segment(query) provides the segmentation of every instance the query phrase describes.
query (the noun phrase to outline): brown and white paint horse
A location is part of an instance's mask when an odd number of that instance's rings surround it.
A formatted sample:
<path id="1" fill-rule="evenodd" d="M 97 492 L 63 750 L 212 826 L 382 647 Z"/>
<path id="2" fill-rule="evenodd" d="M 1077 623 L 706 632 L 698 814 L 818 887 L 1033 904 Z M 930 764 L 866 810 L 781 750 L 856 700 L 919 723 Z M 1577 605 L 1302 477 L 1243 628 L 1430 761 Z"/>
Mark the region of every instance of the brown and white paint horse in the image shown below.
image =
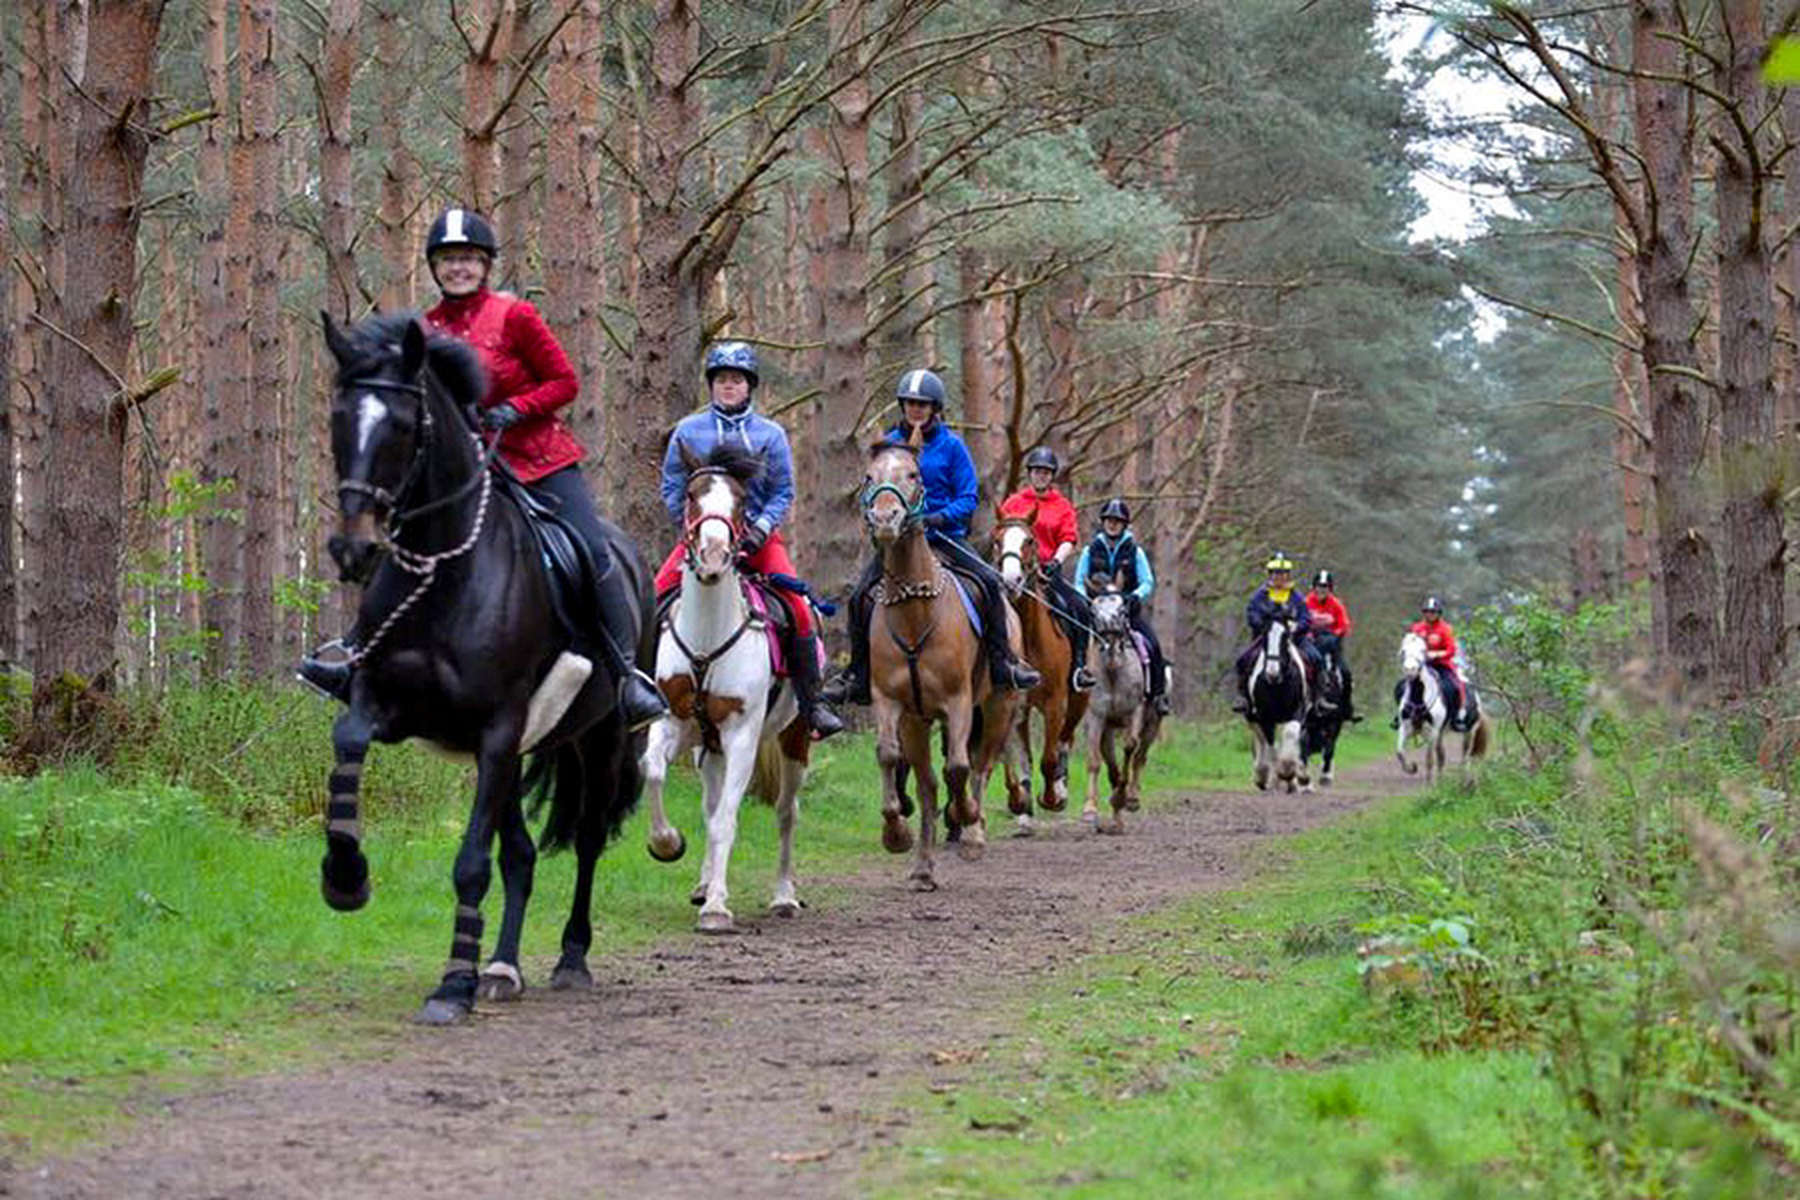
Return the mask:
<path id="1" fill-rule="evenodd" d="M 696 460 L 682 447 L 689 476 L 685 505 L 684 557 L 681 586 L 657 645 L 656 677 L 672 712 L 651 727 L 643 761 L 650 815 L 649 851 L 660 861 L 675 861 L 685 852 L 685 839 L 666 817 L 663 795 L 669 765 L 683 750 L 694 753 L 702 782 L 707 844 L 698 882 L 689 899 L 700 908 L 697 929 L 704 933 L 731 933 L 737 929 L 728 901 L 727 873 L 742 801 L 749 791 L 775 807 L 781 844 L 771 913 L 793 917 L 800 907 L 792 865 L 799 790 L 806 774 L 811 740 L 790 687 L 778 687 L 764 629 L 747 604 L 737 566 L 746 485 L 760 467 L 760 460 L 732 448 Z"/>

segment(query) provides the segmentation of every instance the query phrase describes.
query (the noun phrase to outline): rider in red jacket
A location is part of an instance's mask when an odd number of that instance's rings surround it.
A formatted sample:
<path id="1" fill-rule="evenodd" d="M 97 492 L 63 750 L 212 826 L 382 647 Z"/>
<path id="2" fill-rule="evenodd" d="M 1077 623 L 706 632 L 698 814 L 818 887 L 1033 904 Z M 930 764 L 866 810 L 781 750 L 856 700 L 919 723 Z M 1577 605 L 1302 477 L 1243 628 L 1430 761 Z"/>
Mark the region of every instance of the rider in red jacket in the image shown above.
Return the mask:
<path id="1" fill-rule="evenodd" d="M 1341 704 L 1342 720 L 1354 722 L 1362 719 L 1354 713 L 1352 672 L 1342 644 L 1352 630 L 1352 623 L 1346 608 L 1335 592 L 1335 581 L 1331 571 L 1321 568 L 1314 575 L 1311 589 L 1303 599 L 1310 612 L 1312 640 L 1328 666 L 1335 664 L 1342 686 Z"/>
<path id="2" fill-rule="evenodd" d="M 577 465 L 585 451 L 556 413 L 576 397 L 580 381 L 556 339 L 532 304 L 511 294 L 491 290 L 487 284 L 498 242 L 488 221 L 475 211 L 454 206 L 440 214 L 429 231 L 424 253 L 443 299 L 424 315 L 429 326 L 468 342 L 477 352 L 490 385 L 479 412 L 483 429 L 498 432 L 500 456 L 520 481 L 543 497 L 586 542 L 597 578 L 594 604 L 599 621 L 591 642 L 618 681 L 618 702 L 628 727 L 639 728 L 667 712 L 660 690 L 635 664 L 636 634 L 625 624 L 632 610 L 624 571 L 614 570 L 606 535 L 589 488 Z M 324 661 L 316 654 L 301 661 L 300 677 L 346 703 L 351 669 L 345 661 Z"/>
<path id="3" fill-rule="evenodd" d="M 1466 691 L 1459 667 L 1459 651 L 1452 626 L 1442 618 L 1442 603 L 1436 596 L 1428 596 L 1422 607 L 1422 617 L 1411 626 L 1410 631 L 1423 637 L 1426 643 L 1428 664 L 1439 673 L 1446 697 L 1455 696 L 1455 704 L 1449 715 L 1451 728 L 1461 729 L 1461 715 L 1466 705 Z"/>
<path id="4" fill-rule="evenodd" d="M 1091 603 L 1063 576 L 1063 564 L 1078 552 L 1079 530 L 1075 506 L 1056 487 L 1054 481 L 1061 464 L 1051 448 L 1040 446 L 1027 453 L 1025 461 L 1028 484 L 1002 501 L 999 512 L 1002 517 L 1033 517 L 1033 530 L 1041 566 L 1041 581 L 1071 645 L 1072 685 L 1075 691 L 1088 691 L 1096 682 L 1086 663 L 1089 632 L 1093 623 Z"/>

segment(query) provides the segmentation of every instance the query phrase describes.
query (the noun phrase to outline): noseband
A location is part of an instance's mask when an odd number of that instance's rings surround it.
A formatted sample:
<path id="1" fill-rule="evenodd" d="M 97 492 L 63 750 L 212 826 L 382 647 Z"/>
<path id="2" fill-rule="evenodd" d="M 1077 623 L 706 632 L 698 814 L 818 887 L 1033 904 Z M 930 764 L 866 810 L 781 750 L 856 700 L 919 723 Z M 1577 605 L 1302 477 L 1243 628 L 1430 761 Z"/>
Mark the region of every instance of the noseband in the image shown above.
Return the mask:
<path id="1" fill-rule="evenodd" d="M 905 509 L 906 515 L 902 525 L 903 530 L 922 521 L 925 501 L 925 488 L 921 482 L 916 495 L 910 500 L 898 485 L 888 482 L 870 482 L 863 487 L 860 502 L 866 520 L 869 516 L 877 499 L 884 493 L 892 493 Z"/>
<path id="2" fill-rule="evenodd" d="M 697 541 L 699 531 L 711 521 L 726 525 L 728 556 L 735 557 L 742 531 L 741 517 L 729 517 L 714 513 L 703 513 L 686 522 L 683 536 L 684 556 L 688 565 L 696 567 Z M 719 467 L 701 467 L 691 473 L 689 479 L 690 487 L 693 480 L 706 476 L 720 476 L 732 479 L 730 473 Z"/>

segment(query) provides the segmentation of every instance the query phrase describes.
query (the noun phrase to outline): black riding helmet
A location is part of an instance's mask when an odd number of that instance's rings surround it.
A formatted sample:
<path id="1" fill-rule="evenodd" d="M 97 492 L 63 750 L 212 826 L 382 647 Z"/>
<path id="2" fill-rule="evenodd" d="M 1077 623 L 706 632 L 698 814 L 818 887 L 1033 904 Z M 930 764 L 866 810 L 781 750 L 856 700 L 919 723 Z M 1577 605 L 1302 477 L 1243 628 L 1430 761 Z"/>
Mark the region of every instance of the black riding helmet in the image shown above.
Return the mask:
<path id="1" fill-rule="evenodd" d="M 1099 514 L 1101 520 L 1112 518 L 1120 520 L 1129 525 L 1131 521 L 1130 509 L 1124 499 L 1117 497 L 1113 497 L 1104 503 Z"/>
<path id="2" fill-rule="evenodd" d="M 1026 470 L 1042 468 L 1050 470 L 1053 474 L 1059 472 L 1060 464 L 1056 454 L 1049 448 L 1045 446 L 1040 446 L 1031 450 L 1025 457 L 1024 466 Z"/>
<path id="3" fill-rule="evenodd" d="M 478 211 L 460 207 L 449 207 L 439 214 L 429 230 L 425 246 L 425 256 L 429 262 L 433 255 L 442 250 L 457 247 L 467 247 L 483 251 L 491 258 L 498 254 L 497 238 L 491 225 Z"/>
<path id="4" fill-rule="evenodd" d="M 1312 583 L 1315 588 L 1324 587 L 1335 587 L 1335 581 L 1331 571 L 1327 569 L 1318 569 L 1313 578 Z"/>
<path id="5" fill-rule="evenodd" d="M 1433 595 L 1427 597 L 1422 605 L 1421 611 L 1424 613 L 1437 613 L 1441 615 L 1443 611 L 1443 605 L 1437 596 Z"/>

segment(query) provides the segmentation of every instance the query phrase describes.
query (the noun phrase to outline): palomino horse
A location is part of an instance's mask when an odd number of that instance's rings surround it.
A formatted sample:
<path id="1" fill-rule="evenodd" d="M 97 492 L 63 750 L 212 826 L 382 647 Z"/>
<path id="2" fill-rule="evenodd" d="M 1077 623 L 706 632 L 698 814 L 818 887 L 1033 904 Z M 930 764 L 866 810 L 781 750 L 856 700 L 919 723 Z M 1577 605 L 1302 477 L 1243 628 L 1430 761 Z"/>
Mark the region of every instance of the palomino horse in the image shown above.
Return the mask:
<path id="1" fill-rule="evenodd" d="M 746 487 L 762 469 L 761 460 L 736 447 L 721 446 L 702 460 L 680 447 L 688 473 L 681 586 L 658 642 L 656 677 L 672 712 L 652 726 L 643 762 L 650 804 L 649 853 L 663 862 L 681 858 L 686 841 L 666 817 L 662 792 L 670 763 L 685 749 L 696 753 L 702 786 L 708 845 L 692 901 L 701 906 L 697 926 L 702 933 L 728 933 L 736 930 L 728 900 L 727 873 L 743 796 L 753 785 L 759 798 L 775 807 L 780 840 L 777 880 L 769 911 L 789 918 L 800 910 L 791 861 L 800 787 L 807 770 L 810 731 L 798 714 L 792 687 L 780 687 L 771 662 L 764 620 L 751 612 L 736 565 Z"/>
<path id="2" fill-rule="evenodd" d="M 1148 696 L 1148 674 L 1132 635 L 1129 606 L 1132 599 L 1113 584 L 1093 595 L 1095 683 L 1089 706 L 1088 787 L 1081 819 L 1103 833 L 1123 833 L 1123 812 L 1140 808 L 1142 777 L 1150 747 L 1160 730 L 1161 716 Z M 1111 793 L 1112 817 L 1109 823 L 1100 823 L 1097 803 L 1101 762 L 1105 761 Z M 1115 737 L 1120 741 L 1115 758 Z"/>
<path id="3" fill-rule="evenodd" d="M 1030 766 L 1032 709 L 1042 714 L 1045 736 L 1039 765 L 1044 788 L 1039 802 L 1046 811 L 1061 811 L 1067 805 L 1069 763 L 1074 737 L 1088 706 L 1088 694 L 1075 691 L 1071 682 L 1071 644 L 1053 613 L 1044 590 L 1031 586 L 1041 569 L 1037 541 L 1033 531 L 1034 513 L 1021 518 L 1000 517 L 994 530 L 992 545 L 997 565 L 1021 623 L 1024 655 L 1041 673 L 1043 681 L 1026 696 L 1027 703 L 1019 707 L 1016 729 L 1017 763 L 1010 754 L 1003 758 L 1010 810 L 1018 816 L 1020 833 L 1031 832 L 1032 799 Z"/>
<path id="4" fill-rule="evenodd" d="M 1259 790 L 1267 790 L 1272 775 L 1292 794 L 1298 785 L 1311 789 L 1309 773 L 1301 754 L 1301 731 L 1308 704 L 1304 665 L 1287 620 L 1276 616 L 1265 629 L 1249 680 L 1249 707 L 1245 718 L 1252 728 L 1254 745 L 1254 781 Z"/>
<path id="5" fill-rule="evenodd" d="M 931 726 L 942 725 L 947 817 L 960 829 L 959 852 L 967 861 L 980 858 L 987 844 L 980 797 L 1010 730 L 1016 704 L 1014 693 L 992 687 L 982 647 L 951 574 L 931 550 L 922 525 L 924 487 L 915 448 L 885 443 L 871 450 L 862 502 L 865 520 L 881 555 L 883 574 L 876 590 L 870 635 L 871 690 L 877 733 L 877 755 L 883 778 L 883 846 L 894 854 L 915 850 L 909 878 L 917 890 L 935 890 L 933 855 L 936 841 L 937 780 L 931 760 Z M 921 827 L 917 843 L 905 820 L 907 805 L 901 775 L 908 770 L 917 779 Z M 1008 637 L 1016 651 L 1020 641 L 1016 617 L 1008 611 Z"/>
<path id="6" fill-rule="evenodd" d="M 1406 752 L 1408 740 L 1417 736 L 1424 741 L 1424 764 L 1427 783 L 1442 775 L 1446 760 L 1445 739 L 1451 713 L 1436 671 L 1427 668 L 1427 647 L 1425 639 L 1417 633 L 1409 632 L 1402 638 L 1399 654 L 1402 671 L 1398 702 L 1398 730 L 1396 753 L 1399 763 L 1408 774 L 1417 773 L 1418 766 L 1409 759 Z M 1487 719 L 1471 686 L 1468 690 L 1469 703 L 1477 717 L 1462 734 L 1461 752 L 1464 765 L 1485 755 L 1491 735 Z"/>
<path id="7" fill-rule="evenodd" d="M 522 794 L 540 789 L 551 805 L 542 844 L 576 846 L 578 879 L 552 986 L 587 985 L 591 890 L 596 859 L 638 800 L 641 735 L 628 732 L 615 709 L 616 682 L 600 664 L 577 654 L 595 617 L 571 602 L 566 624 L 560 617 L 538 543 L 521 506 L 499 495 L 470 419 L 487 386 L 473 351 L 458 341 L 427 337 L 412 314 L 370 317 L 344 332 L 325 316 L 325 337 L 338 365 L 330 416 L 342 525 L 329 547 L 346 580 L 367 582 L 359 608 L 348 708 L 336 721 L 321 887 L 325 901 L 337 910 L 359 909 L 369 897 L 368 865 L 361 849 L 360 778 L 369 744 L 418 738 L 477 762 L 475 795 L 454 868 L 454 937 L 441 984 L 425 1003 L 419 1019 L 441 1025 L 467 1014 L 476 1000 L 482 901 L 490 883 L 492 843 L 498 835 L 505 904 L 493 958 L 478 980 L 483 998 L 513 998 L 524 988 L 518 968 L 519 941 L 537 853 L 522 810 Z M 612 569 L 625 572 L 641 631 L 650 606 L 648 579 L 631 543 L 609 526 Z M 648 660 L 647 637 L 638 637 L 637 657 Z M 524 752 L 534 753 L 532 769 L 521 779 Z"/>

